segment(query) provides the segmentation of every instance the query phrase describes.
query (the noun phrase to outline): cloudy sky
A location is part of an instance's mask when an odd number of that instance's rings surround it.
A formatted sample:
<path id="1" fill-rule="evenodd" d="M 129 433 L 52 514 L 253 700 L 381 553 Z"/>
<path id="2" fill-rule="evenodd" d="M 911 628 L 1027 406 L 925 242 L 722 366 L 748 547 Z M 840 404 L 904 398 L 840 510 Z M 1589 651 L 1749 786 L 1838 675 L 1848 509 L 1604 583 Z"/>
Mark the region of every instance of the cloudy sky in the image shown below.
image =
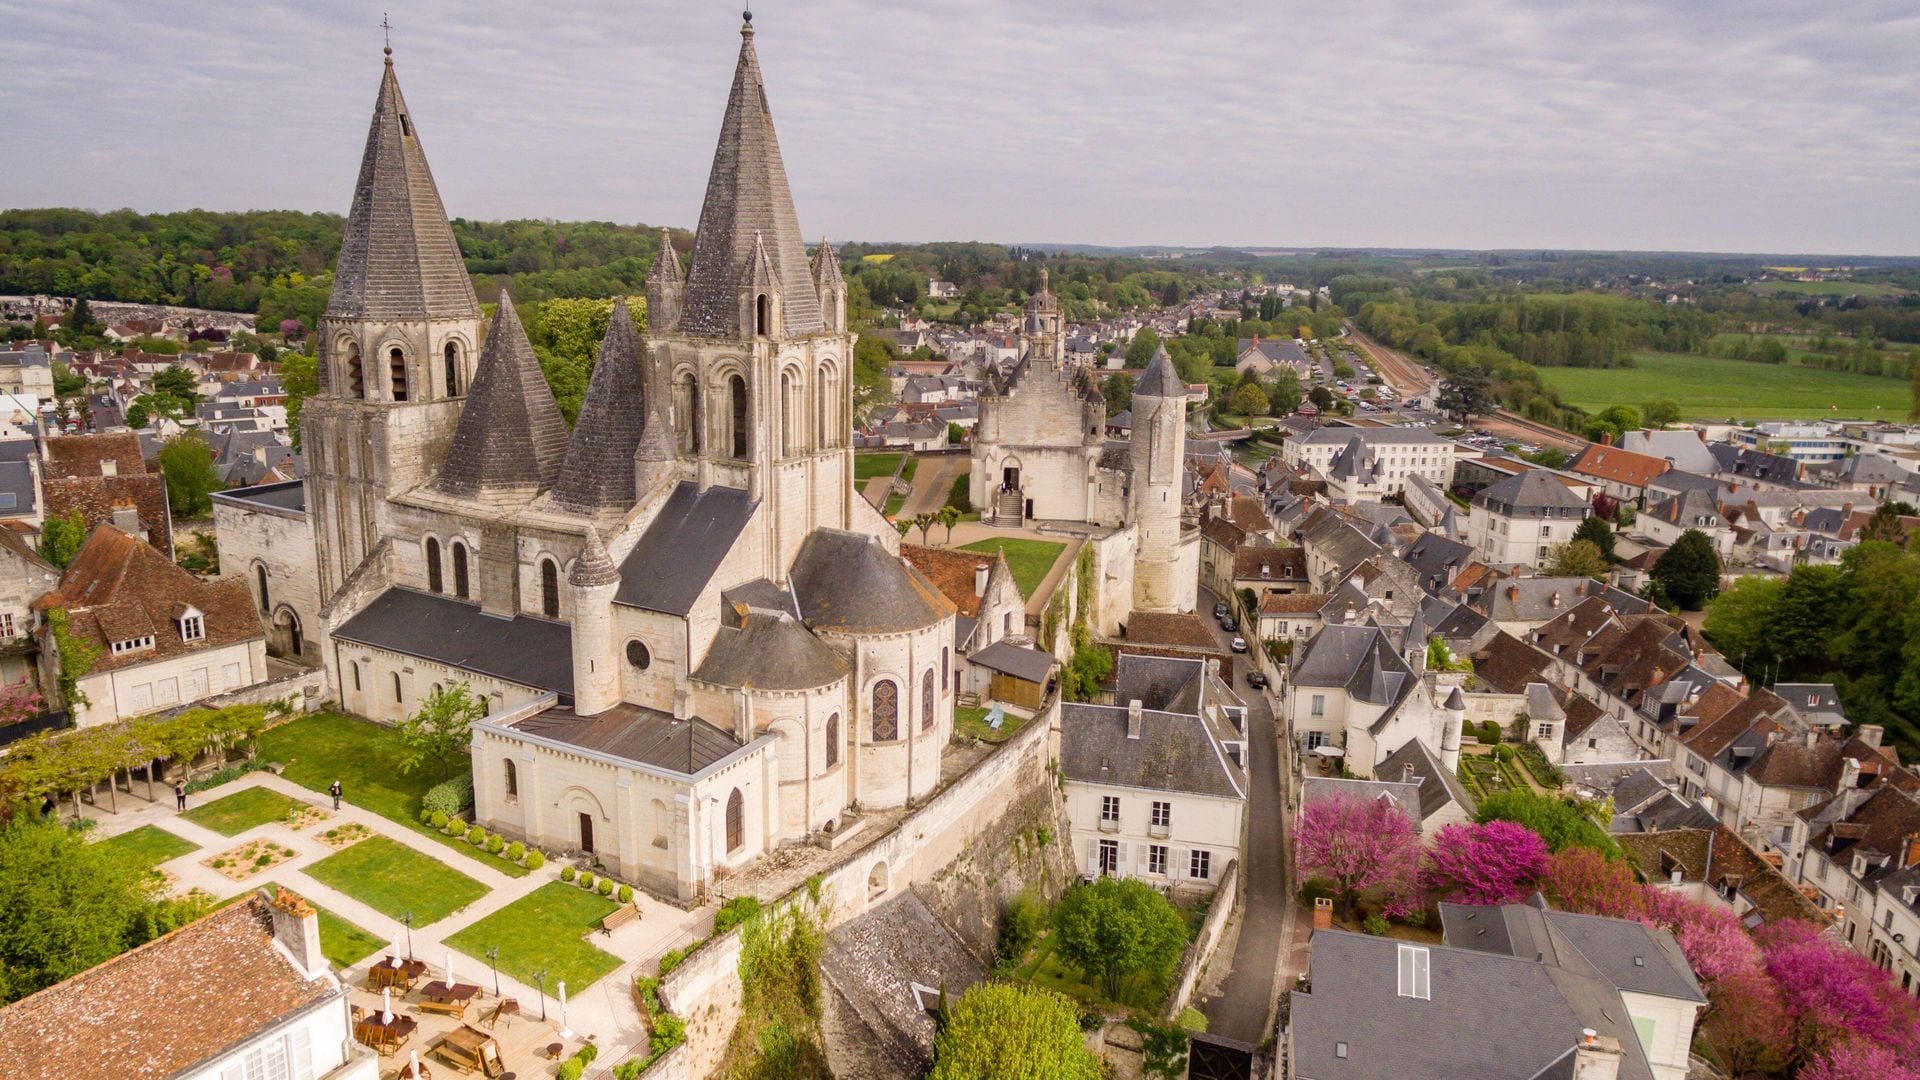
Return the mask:
<path id="1" fill-rule="evenodd" d="M 1353 0 L 1330 4 L 1170 0 L 761 0 L 756 38 L 803 227 L 839 240 L 985 240 L 1039 244 L 1612 248 L 1918 255 L 1920 247 L 1920 5 L 1908 0 L 1585 2 L 1578 0 Z M 380 70 L 381 13 L 391 13 L 397 68 L 450 213 L 475 218 L 546 217 L 692 225 L 739 42 L 732 2 L 413 0 L 0 0 L 0 206 L 346 209 Z"/>

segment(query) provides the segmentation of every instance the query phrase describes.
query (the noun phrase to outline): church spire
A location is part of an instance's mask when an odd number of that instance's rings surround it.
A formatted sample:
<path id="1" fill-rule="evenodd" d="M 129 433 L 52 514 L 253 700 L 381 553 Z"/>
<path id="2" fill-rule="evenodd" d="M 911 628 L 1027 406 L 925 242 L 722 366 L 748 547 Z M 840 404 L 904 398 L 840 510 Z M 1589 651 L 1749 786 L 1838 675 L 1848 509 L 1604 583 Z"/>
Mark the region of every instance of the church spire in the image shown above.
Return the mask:
<path id="1" fill-rule="evenodd" d="M 648 302 L 648 319 L 650 330 L 661 332 L 673 332 L 678 326 L 683 300 L 685 279 L 678 255 L 673 246 L 670 230 L 664 227 L 659 230 L 659 245 L 655 260 L 646 280 L 646 294 Z"/>
<path id="2" fill-rule="evenodd" d="M 498 314 L 492 325 L 437 486 L 449 494 L 472 498 L 527 498 L 553 485 L 567 450 L 567 428 L 508 293 L 502 291 Z"/>
<path id="3" fill-rule="evenodd" d="M 818 299 L 809 276 L 806 256 L 756 54 L 750 14 L 744 15 L 741 49 L 713 163 L 690 262 L 679 328 L 682 332 L 718 336 L 746 336 L 754 331 L 751 316 L 758 306 L 748 295 L 756 245 L 763 245 L 780 316 L 768 332 L 803 336 L 823 329 Z"/>
<path id="4" fill-rule="evenodd" d="M 411 116 L 399 88 L 389 47 L 351 208 L 347 220 L 326 315 L 344 319 L 396 321 L 400 320 L 477 318 L 478 305 Z"/>
<path id="5" fill-rule="evenodd" d="M 633 460 L 645 420 L 650 390 L 643 385 L 638 335 L 624 299 L 615 304 L 554 489 L 554 504 L 560 508 L 579 513 L 626 510 L 634 504 Z"/>

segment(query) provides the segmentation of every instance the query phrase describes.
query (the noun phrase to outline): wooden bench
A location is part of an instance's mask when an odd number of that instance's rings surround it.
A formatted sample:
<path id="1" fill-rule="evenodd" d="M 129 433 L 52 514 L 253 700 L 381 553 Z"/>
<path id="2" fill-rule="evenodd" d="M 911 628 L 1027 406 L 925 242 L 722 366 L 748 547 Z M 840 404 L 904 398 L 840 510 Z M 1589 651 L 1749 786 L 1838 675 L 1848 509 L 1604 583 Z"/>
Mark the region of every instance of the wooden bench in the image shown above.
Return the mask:
<path id="1" fill-rule="evenodd" d="M 603 934 L 609 934 L 616 929 L 640 918 L 640 911 L 636 904 L 629 903 L 621 905 L 601 920 L 601 929 Z"/>
<path id="2" fill-rule="evenodd" d="M 429 1012 L 452 1016 L 464 1019 L 468 1005 L 466 1001 L 455 1000 L 447 1001 L 436 1001 L 428 999 L 420 1001 L 417 1007 L 422 1012 Z"/>

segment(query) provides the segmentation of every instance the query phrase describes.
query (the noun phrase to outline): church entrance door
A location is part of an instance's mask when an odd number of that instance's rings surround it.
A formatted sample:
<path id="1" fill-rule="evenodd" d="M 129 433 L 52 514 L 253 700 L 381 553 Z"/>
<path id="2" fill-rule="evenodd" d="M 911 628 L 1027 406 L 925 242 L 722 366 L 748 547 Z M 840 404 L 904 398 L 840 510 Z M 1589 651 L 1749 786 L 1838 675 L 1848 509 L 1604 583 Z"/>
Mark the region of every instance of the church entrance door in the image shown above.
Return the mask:
<path id="1" fill-rule="evenodd" d="M 1003 467 L 1003 484 L 1006 489 L 1012 491 L 1020 489 L 1020 469 L 1016 466 Z"/>
<path id="2" fill-rule="evenodd" d="M 595 849 L 592 817 L 588 812 L 579 813 L 580 848 L 583 853 L 593 853 Z"/>

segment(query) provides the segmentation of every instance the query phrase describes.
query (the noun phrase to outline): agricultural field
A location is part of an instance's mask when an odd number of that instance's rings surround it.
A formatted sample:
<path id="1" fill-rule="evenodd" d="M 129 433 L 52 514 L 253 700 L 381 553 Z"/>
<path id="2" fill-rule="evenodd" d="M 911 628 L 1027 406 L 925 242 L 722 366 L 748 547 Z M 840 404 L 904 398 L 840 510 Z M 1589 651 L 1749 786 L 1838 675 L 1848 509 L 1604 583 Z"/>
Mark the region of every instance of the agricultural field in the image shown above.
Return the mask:
<path id="1" fill-rule="evenodd" d="M 1844 280 L 1805 282 L 1785 280 L 1755 282 L 1751 287 L 1753 292 L 1764 295 L 1776 295 L 1789 294 L 1807 296 L 1843 297 L 1855 295 L 1871 298 L 1904 296 L 1910 291 L 1886 283 Z"/>
<path id="2" fill-rule="evenodd" d="M 1719 420 L 1734 418 L 1746 420 L 1835 417 L 1904 420 L 1910 406 L 1909 386 L 1898 379 L 1684 354 L 1636 352 L 1633 368 L 1539 368 L 1541 376 L 1567 402 L 1594 413 L 1614 405 L 1638 406 L 1647 401 L 1669 399 L 1678 403 L 1685 418 Z"/>

